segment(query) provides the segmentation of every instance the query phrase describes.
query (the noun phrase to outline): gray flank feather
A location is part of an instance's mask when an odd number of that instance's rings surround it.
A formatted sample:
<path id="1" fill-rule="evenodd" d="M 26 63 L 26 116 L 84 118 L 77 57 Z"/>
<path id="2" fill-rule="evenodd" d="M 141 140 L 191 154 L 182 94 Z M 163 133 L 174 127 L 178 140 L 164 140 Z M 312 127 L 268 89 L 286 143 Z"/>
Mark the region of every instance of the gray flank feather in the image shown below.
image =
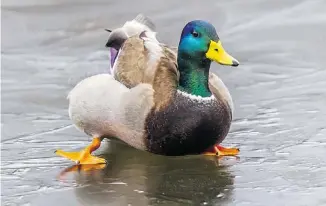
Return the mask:
<path id="1" fill-rule="evenodd" d="M 152 21 L 152 20 L 148 18 L 148 17 L 142 14 L 138 14 L 135 18 L 134 20 L 146 26 L 154 32 L 156 30 L 156 26 L 155 25 Z"/>

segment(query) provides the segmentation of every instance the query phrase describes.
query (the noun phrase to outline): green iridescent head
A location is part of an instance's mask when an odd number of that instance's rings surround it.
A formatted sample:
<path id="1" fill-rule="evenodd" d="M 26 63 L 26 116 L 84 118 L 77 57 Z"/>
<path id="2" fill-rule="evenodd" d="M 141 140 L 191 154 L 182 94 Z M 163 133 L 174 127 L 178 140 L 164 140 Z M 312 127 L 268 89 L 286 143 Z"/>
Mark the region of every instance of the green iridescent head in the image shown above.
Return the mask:
<path id="1" fill-rule="evenodd" d="M 192 59 L 207 59 L 211 61 L 215 61 L 220 64 L 224 65 L 237 66 L 239 65 L 238 61 L 228 54 L 223 48 L 220 40 L 213 25 L 205 21 L 201 20 L 195 20 L 188 23 L 184 28 L 182 32 L 179 44 L 178 51 L 178 55 L 185 56 Z"/>
<path id="2" fill-rule="evenodd" d="M 207 97 L 212 95 L 208 85 L 209 72 L 211 61 L 214 61 L 222 65 L 237 66 L 239 65 L 238 61 L 228 54 L 224 49 L 213 25 L 205 21 L 200 20 L 196 20 L 188 23 L 184 28 L 182 32 L 178 48 L 178 68 L 180 75 L 178 89 L 185 92 L 203 97 Z"/>

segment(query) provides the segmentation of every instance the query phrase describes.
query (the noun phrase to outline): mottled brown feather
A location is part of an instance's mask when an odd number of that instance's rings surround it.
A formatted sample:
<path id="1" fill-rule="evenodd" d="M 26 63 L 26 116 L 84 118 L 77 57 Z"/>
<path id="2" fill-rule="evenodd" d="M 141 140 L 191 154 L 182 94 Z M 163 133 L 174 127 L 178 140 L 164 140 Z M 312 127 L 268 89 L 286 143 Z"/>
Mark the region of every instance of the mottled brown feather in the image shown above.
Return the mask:
<path id="1" fill-rule="evenodd" d="M 156 69 L 156 73 L 154 77 L 153 85 L 154 93 L 154 100 L 155 110 L 158 111 L 170 104 L 173 99 L 174 95 L 177 90 L 178 82 L 178 74 L 176 65 L 172 62 L 166 57 L 162 57 L 159 62 Z"/>
<path id="2" fill-rule="evenodd" d="M 116 79 L 129 88 L 134 87 L 143 82 L 144 71 L 146 67 L 147 57 L 145 54 L 145 50 L 143 42 L 140 38 L 136 37 L 131 37 L 126 41 L 122 47 L 120 52 L 118 61 L 116 61 L 115 66 L 115 71 L 114 75 Z"/>

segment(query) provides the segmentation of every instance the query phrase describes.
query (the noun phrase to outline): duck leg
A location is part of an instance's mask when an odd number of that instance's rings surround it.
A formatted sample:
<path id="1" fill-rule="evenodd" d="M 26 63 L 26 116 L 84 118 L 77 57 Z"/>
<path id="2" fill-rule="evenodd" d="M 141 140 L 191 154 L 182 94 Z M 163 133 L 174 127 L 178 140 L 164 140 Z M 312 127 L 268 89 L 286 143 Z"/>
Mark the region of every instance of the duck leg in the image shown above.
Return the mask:
<path id="1" fill-rule="evenodd" d="M 234 156 L 238 155 L 240 150 L 237 148 L 230 148 L 224 147 L 220 145 L 216 144 L 218 145 L 215 145 L 209 149 L 205 152 L 202 154 L 207 155 L 212 155 L 216 156 L 214 155 L 221 156 Z"/>
<path id="2" fill-rule="evenodd" d="M 76 162 L 76 164 L 104 164 L 106 163 L 105 159 L 93 156 L 91 153 L 99 148 L 101 144 L 101 141 L 102 139 L 98 137 L 94 137 L 91 144 L 86 147 L 82 150 L 77 152 L 66 152 L 61 150 L 57 150 L 54 152 L 58 155 L 66 158 Z"/>

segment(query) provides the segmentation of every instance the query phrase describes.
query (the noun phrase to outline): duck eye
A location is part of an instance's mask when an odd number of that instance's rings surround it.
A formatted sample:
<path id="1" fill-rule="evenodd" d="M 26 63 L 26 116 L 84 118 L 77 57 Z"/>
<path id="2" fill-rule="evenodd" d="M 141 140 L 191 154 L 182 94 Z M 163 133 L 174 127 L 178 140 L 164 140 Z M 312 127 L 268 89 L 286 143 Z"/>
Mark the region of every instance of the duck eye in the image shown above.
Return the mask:
<path id="1" fill-rule="evenodd" d="M 192 34 L 194 37 L 198 37 L 200 35 L 195 31 L 193 31 Z"/>

